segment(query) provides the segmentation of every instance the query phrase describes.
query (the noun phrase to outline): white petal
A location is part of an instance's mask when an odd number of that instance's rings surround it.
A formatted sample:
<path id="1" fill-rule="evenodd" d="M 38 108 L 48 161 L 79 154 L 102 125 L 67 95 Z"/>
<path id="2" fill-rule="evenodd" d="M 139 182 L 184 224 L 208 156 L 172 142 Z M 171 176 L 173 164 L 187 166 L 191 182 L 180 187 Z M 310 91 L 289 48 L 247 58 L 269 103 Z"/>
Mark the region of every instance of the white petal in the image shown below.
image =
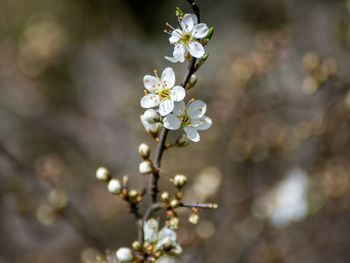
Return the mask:
<path id="1" fill-rule="evenodd" d="M 212 120 L 208 117 L 206 116 L 202 116 L 204 117 L 194 120 L 191 121 L 191 122 L 194 128 L 196 128 L 198 130 L 206 130 L 210 128 L 212 124 Z"/>
<path id="2" fill-rule="evenodd" d="M 175 82 L 175 74 L 172 68 L 168 67 L 167 68 L 166 67 L 162 73 L 161 78 L 161 82 L 162 82 L 164 87 L 168 88 L 172 88 L 174 86 Z"/>
<path id="3" fill-rule="evenodd" d="M 163 123 L 164 127 L 170 130 L 178 130 L 180 128 L 181 124 L 181 120 L 179 118 L 172 114 L 168 114 L 163 120 Z"/>
<path id="4" fill-rule="evenodd" d="M 175 63 L 180 62 L 178 60 L 173 57 L 171 57 L 165 56 L 164 58 L 170 62 L 173 63 Z"/>
<path id="5" fill-rule="evenodd" d="M 141 107 L 146 108 L 151 108 L 159 105 L 160 101 L 159 96 L 157 95 L 152 94 L 148 94 L 143 97 L 140 102 L 141 106 Z"/>
<path id="6" fill-rule="evenodd" d="M 155 77 L 150 75 L 146 75 L 143 80 L 144 86 L 148 91 L 153 93 L 156 89 L 161 87 L 161 84 L 158 78 Z"/>
<path id="7" fill-rule="evenodd" d="M 174 44 L 175 43 L 179 41 L 182 35 L 182 31 L 179 29 L 177 29 L 173 31 L 169 39 L 170 43 Z"/>
<path id="8" fill-rule="evenodd" d="M 196 142 L 200 141 L 200 136 L 198 132 L 195 128 L 189 127 L 187 127 L 184 129 L 187 136 L 191 141 Z"/>
<path id="9" fill-rule="evenodd" d="M 159 233 L 158 239 L 159 237 L 159 242 L 163 242 L 162 241 L 167 239 L 167 240 L 171 239 L 170 240 L 175 243 L 177 238 L 176 232 L 173 230 L 167 227 L 163 227 Z"/>
<path id="10" fill-rule="evenodd" d="M 188 47 L 189 52 L 193 57 L 197 58 L 201 58 L 205 53 L 205 51 L 203 47 L 199 42 L 195 41 L 194 41 L 189 44 L 189 49 Z"/>
<path id="11" fill-rule="evenodd" d="M 164 100 L 164 101 L 160 103 L 159 108 L 159 112 L 161 116 L 165 116 L 169 114 L 173 110 L 174 106 L 174 102 L 171 100 Z"/>
<path id="12" fill-rule="evenodd" d="M 200 100 L 196 100 L 192 102 L 188 105 L 188 108 L 187 113 L 188 111 L 188 116 L 192 119 L 197 119 L 203 117 L 206 111 L 207 104 Z"/>
<path id="13" fill-rule="evenodd" d="M 161 257 L 157 259 L 156 263 L 176 263 L 176 259 L 173 257 L 171 257 L 167 255 L 165 255 L 161 256 Z"/>
<path id="14" fill-rule="evenodd" d="M 144 223 L 143 232 L 144 230 L 144 237 L 145 241 L 151 242 L 151 243 L 155 242 L 158 238 L 158 229 L 159 225 L 158 221 L 152 218 L 150 219 Z"/>
<path id="15" fill-rule="evenodd" d="M 185 55 L 186 49 L 184 45 L 180 44 L 174 47 L 173 55 L 174 59 L 175 59 L 179 62 L 183 63 L 185 60 Z"/>
<path id="16" fill-rule="evenodd" d="M 194 28 L 194 26 L 198 24 L 198 20 L 196 15 L 194 14 L 185 14 L 181 22 L 181 26 L 184 31 L 189 32 Z"/>
<path id="17" fill-rule="evenodd" d="M 203 38 L 208 34 L 209 30 L 208 26 L 206 24 L 202 23 L 201 23 L 197 25 L 193 28 L 192 33 L 193 36 L 198 39 Z"/>
<path id="18" fill-rule="evenodd" d="M 181 102 L 175 102 L 174 105 L 173 114 L 176 116 L 183 116 L 185 114 L 186 106 L 186 105 L 184 101 L 179 101 Z"/>
<path id="19" fill-rule="evenodd" d="M 178 102 L 183 100 L 186 94 L 185 89 L 183 87 L 179 86 L 174 86 L 171 90 L 171 97 L 174 101 Z"/>

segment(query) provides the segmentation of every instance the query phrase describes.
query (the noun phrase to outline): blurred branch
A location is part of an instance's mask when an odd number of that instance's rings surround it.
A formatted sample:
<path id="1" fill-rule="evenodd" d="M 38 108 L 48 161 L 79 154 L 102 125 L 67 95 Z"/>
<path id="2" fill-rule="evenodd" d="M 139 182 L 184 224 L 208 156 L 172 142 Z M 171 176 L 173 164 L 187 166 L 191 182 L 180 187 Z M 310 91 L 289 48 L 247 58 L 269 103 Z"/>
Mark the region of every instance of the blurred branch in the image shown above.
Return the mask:
<path id="1" fill-rule="evenodd" d="M 84 218 L 78 211 L 78 210 L 74 205 L 70 203 L 60 214 L 65 218 L 66 222 L 70 224 L 76 231 L 85 241 L 99 249 L 104 249 L 105 247 L 101 240 L 98 239 L 95 235 L 91 233 L 91 227 L 89 227 Z M 25 174 L 31 177 L 30 183 L 35 184 L 36 189 L 40 190 L 42 193 L 47 195 L 47 190 L 40 183 L 39 185 L 38 179 L 36 175 L 36 171 L 29 165 L 28 165 L 23 161 L 17 157 L 8 149 L 4 143 L 0 141 L 0 154 L 4 157 L 18 169 L 21 171 L 20 176 Z"/>

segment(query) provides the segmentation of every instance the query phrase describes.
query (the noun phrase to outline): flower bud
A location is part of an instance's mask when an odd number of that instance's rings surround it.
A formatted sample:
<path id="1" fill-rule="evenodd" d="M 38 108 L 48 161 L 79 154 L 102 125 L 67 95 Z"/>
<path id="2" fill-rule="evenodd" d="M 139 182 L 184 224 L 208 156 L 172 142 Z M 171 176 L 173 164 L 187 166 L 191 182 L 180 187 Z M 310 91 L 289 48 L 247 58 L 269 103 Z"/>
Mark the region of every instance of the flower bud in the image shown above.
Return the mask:
<path id="1" fill-rule="evenodd" d="M 198 224 L 199 222 L 200 217 L 199 216 L 197 213 L 193 213 L 189 218 L 189 222 L 193 224 Z"/>
<path id="2" fill-rule="evenodd" d="M 201 67 L 207 60 L 209 56 L 207 53 L 203 55 L 204 56 L 200 58 L 196 65 L 197 69 Z"/>
<path id="3" fill-rule="evenodd" d="M 189 141 L 188 137 L 184 134 L 182 134 L 176 141 L 176 145 L 180 147 L 184 147 L 189 145 L 190 142 Z"/>
<path id="4" fill-rule="evenodd" d="M 212 39 L 214 32 L 214 26 L 213 26 L 209 28 L 209 31 L 206 37 L 204 38 L 208 41 L 210 41 Z"/>
<path id="5" fill-rule="evenodd" d="M 161 195 L 161 200 L 164 201 L 168 201 L 170 197 L 169 193 L 165 191 L 165 193 L 164 191 Z"/>
<path id="6" fill-rule="evenodd" d="M 132 246 L 133 250 L 137 251 L 141 249 L 141 243 L 137 241 L 134 241 L 132 244 Z"/>
<path id="7" fill-rule="evenodd" d="M 152 163 L 149 161 L 144 161 L 139 164 L 139 172 L 144 175 L 149 174 L 152 172 L 153 168 Z"/>
<path id="8" fill-rule="evenodd" d="M 130 201 L 134 203 L 138 201 L 139 194 L 138 191 L 133 189 L 134 190 L 130 190 L 129 195 Z"/>
<path id="9" fill-rule="evenodd" d="M 117 179 L 111 179 L 109 182 L 107 187 L 109 192 L 113 194 L 119 194 L 121 191 L 122 187 L 120 181 Z"/>
<path id="10" fill-rule="evenodd" d="M 160 121 L 160 115 L 156 112 L 157 111 L 153 109 L 150 109 L 146 110 L 142 116 L 144 121 L 149 122 L 147 123 L 153 124 Z"/>
<path id="11" fill-rule="evenodd" d="M 181 174 L 177 174 L 177 176 L 176 174 L 173 180 L 174 185 L 179 189 L 180 189 L 185 185 L 187 181 L 187 177 L 186 176 Z"/>
<path id="12" fill-rule="evenodd" d="M 124 248 L 119 248 L 117 252 L 116 253 L 117 260 L 122 263 L 131 262 L 133 261 L 134 257 L 131 249 L 130 248 L 122 247 Z"/>
<path id="13" fill-rule="evenodd" d="M 179 201 L 177 199 L 173 199 L 172 201 L 171 199 L 170 206 L 173 208 L 178 208 L 180 205 Z"/>
<path id="14" fill-rule="evenodd" d="M 96 178 L 101 181 L 106 181 L 110 180 L 111 176 L 110 177 L 110 173 L 107 168 L 103 167 L 99 167 L 96 172 Z"/>
<path id="15" fill-rule="evenodd" d="M 177 230 L 179 227 L 179 223 L 180 221 L 178 217 L 175 217 L 171 218 L 168 222 L 169 229 L 170 228 L 174 230 Z"/>
<path id="16" fill-rule="evenodd" d="M 150 148 L 147 144 L 143 143 L 139 145 L 138 151 L 140 155 L 143 159 L 148 159 L 150 155 Z"/>
<path id="17" fill-rule="evenodd" d="M 197 77 L 195 76 L 197 75 L 192 74 L 185 88 L 187 90 L 189 90 L 195 86 L 198 81 Z"/>

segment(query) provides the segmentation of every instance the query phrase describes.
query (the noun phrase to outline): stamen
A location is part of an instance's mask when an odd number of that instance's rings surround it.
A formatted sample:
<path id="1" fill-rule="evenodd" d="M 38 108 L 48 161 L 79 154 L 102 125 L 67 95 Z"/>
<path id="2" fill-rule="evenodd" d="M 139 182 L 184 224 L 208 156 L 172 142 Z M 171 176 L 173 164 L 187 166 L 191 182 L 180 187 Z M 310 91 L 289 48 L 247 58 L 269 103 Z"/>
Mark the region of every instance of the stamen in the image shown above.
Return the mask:
<path id="1" fill-rule="evenodd" d="M 158 73 L 156 69 L 154 69 L 153 72 L 155 76 L 159 79 L 160 79 L 158 75 Z"/>
<path id="2" fill-rule="evenodd" d="M 166 21 L 166 26 L 167 26 L 173 30 L 174 30 L 176 29 L 172 26 L 167 22 Z"/>

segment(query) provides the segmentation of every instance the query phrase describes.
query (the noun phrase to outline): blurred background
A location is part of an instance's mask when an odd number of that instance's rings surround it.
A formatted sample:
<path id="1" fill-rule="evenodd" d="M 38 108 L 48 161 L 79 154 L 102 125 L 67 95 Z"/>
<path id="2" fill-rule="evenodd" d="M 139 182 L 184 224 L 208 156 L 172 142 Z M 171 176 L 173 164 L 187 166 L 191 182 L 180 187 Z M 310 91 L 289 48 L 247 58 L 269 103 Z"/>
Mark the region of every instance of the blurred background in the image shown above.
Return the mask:
<path id="1" fill-rule="evenodd" d="M 208 101 L 208 114 L 213 120 L 213 127 L 202 134 L 201 142 L 188 147 L 169 150 L 164 156 L 162 169 L 166 174 L 185 173 L 191 180 L 185 191 L 188 201 L 216 202 L 220 204 L 219 210 L 201 212 L 201 223 L 195 226 L 187 222 L 189 211 L 181 211 L 183 223 L 178 235 L 186 253 L 179 262 L 262 263 L 281 262 L 350 263 L 350 73 L 350 0 L 224 0 L 220 1 L 198 0 L 204 22 L 216 29 L 213 40 L 206 48 L 210 58 L 197 74 L 199 82 L 188 96 Z M 173 52 L 163 31 L 166 22 L 176 26 L 175 7 L 180 6 L 186 11 L 191 11 L 183 0 L 162 1 L 110 0 L 0 0 L 0 263 L 93 262 L 100 250 L 129 246 L 136 237 L 136 228 L 122 201 L 108 193 L 106 186 L 95 179 L 96 168 L 101 165 L 109 167 L 115 176 L 129 175 L 132 186 L 141 190 L 147 180 L 139 175 L 137 147 L 143 141 L 155 147 L 138 119 L 142 111 L 138 102 L 143 94 L 142 77 L 156 69 L 161 72 L 169 64 L 163 57 Z M 185 73 L 185 65 L 175 65 L 178 80 Z M 172 189 L 166 175 L 161 184 L 163 189 Z"/>

